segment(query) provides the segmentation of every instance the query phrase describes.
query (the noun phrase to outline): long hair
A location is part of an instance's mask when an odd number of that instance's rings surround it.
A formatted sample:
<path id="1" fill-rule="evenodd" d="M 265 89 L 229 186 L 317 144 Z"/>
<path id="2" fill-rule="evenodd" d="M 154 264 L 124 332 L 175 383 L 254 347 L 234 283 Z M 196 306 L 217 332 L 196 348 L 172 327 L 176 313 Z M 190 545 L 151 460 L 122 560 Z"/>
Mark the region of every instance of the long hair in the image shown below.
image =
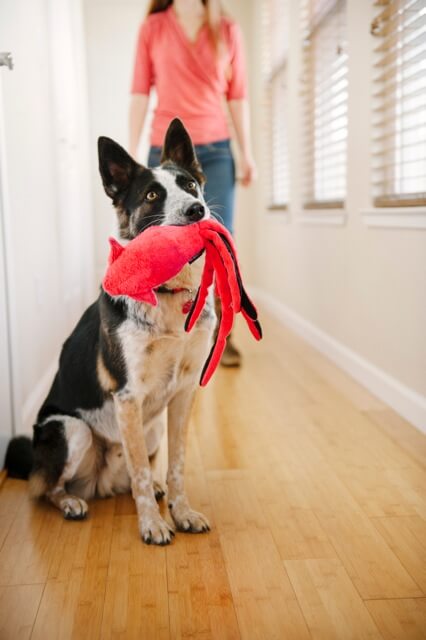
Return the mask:
<path id="1" fill-rule="evenodd" d="M 201 0 L 206 10 L 207 23 L 212 43 L 215 49 L 216 53 L 220 53 L 220 50 L 223 43 L 221 41 L 220 20 L 224 13 L 221 6 L 220 0 Z M 151 0 L 148 8 L 147 15 L 164 11 L 170 7 L 173 3 L 173 0 Z"/>

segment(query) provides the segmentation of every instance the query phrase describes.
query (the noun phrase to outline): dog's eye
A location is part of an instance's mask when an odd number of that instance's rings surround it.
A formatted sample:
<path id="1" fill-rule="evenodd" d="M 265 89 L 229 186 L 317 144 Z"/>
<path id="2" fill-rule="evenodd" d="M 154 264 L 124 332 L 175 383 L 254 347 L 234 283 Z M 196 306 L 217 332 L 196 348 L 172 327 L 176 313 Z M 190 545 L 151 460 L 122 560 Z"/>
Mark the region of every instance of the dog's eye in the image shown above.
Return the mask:
<path id="1" fill-rule="evenodd" d="M 149 201 L 153 201 L 157 199 L 158 198 L 158 194 L 154 191 L 149 191 L 146 195 L 146 199 Z"/>
<path id="2" fill-rule="evenodd" d="M 196 185 L 195 181 L 189 181 L 187 184 L 187 188 L 191 190 L 196 190 Z"/>

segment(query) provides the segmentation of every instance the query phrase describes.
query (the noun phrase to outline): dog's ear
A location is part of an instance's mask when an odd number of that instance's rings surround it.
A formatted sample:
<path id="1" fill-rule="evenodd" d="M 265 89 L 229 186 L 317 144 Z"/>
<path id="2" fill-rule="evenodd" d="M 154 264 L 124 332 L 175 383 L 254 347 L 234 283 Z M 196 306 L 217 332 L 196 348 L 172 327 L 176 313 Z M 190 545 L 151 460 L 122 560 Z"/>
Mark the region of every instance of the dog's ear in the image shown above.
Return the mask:
<path id="1" fill-rule="evenodd" d="M 127 190 L 134 175 L 137 164 L 125 150 L 118 144 L 109 138 L 105 137 L 99 137 L 98 142 L 99 168 L 104 188 L 108 196 L 113 199 L 118 196 L 123 194 Z"/>
<path id="2" fill-rule="evenodd" d="M 172 162 L 178 166 L 186 170 L 195 177 L 197 181 L 202 184 L 206 181 L 200 165 L 196 156 L 195 150 L 190 137 L 182 122 L 179 118 L 174 118 L 170 124 L 167 131 L 161 157 L 161 163 Z"/>

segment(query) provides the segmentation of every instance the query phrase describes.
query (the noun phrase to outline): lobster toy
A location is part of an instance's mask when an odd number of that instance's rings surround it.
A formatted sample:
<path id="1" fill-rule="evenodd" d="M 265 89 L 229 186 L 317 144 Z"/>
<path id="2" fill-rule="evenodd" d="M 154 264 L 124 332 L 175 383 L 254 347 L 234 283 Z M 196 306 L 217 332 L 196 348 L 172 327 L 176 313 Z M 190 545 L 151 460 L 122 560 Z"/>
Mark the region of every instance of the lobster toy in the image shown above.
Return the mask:
<path id="1" fill-rule="evenodd" d="M 215 291 L 221 302 L 222 312 L 216 339 L 201 374 L 200 385 L 205 386 L 213 374 L 220 360 L 226 345 L 226 340 L 232 329 L 235 316 L 238 312 L 242 313 L 253 336 L 259 341 L 263 335 L 257 316 L 257 311 L 244 288 L 233 238 L 225 227 L 213 219 L 205 219 L 196 223 L 180 226 L 151 226 L 123 247 L 115 239 L 110 238 L 111 249 L 109 259 L 109 265 L 103 281 L 103 289 L 112 296 L 124 295 L 155 306 L 159 303 L 155 292 L 166 282 L 177 275 L 187 263 L 191 263 L 205 252 L 205 261 L 200 284 L 187 316 L 185 326 L 187 332 L 192 330 L 204 307 L 210 286 L 215 282 Z"/>

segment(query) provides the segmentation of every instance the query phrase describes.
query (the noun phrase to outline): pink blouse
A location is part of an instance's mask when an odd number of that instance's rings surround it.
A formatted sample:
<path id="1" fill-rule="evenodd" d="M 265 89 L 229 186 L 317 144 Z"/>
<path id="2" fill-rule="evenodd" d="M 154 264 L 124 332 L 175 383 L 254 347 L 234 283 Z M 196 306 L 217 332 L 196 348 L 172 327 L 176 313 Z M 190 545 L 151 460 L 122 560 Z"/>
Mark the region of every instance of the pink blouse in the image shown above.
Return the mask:
<path id="1" fill-rule="evenodd" d="M 246 95 L 246 75 L 241 32 L 237 24 L 229 19 L 222 17 L 221 24 L 222 39 L 226 45 L 226 54 L 218 61 L 211 42 L 207 26 L 202 27 L 194 43 L 190 41 L 177 19 L 173 6 L 165 11 L 149 15 L 140 28 L 138 40 L 131 93 L 149 95 L 151 88 L 155 86 L 158 98 L 152 126 L 151 145 L 162 146 L 166 130 L 172 118 L 177 116 L 182 119 L 195 144 L 205 144 L 229 138 L 229 131 L 224 101 L 243 99 Z"/>

